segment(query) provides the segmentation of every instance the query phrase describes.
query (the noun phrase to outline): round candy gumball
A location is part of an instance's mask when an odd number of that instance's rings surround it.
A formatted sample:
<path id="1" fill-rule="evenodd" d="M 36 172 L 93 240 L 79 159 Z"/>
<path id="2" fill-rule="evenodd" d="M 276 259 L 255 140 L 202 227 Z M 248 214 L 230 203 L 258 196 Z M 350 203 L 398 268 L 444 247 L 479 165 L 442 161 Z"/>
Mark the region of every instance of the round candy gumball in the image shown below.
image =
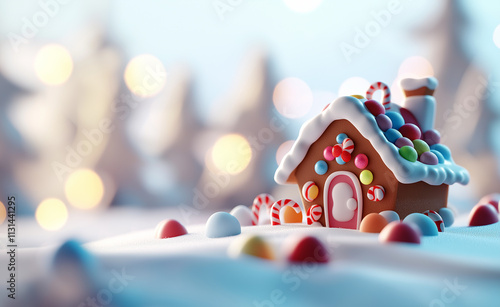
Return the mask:
<path id="1" fill-rule="evenodd" d="M 331 146 L 329 146 L 325 148 L 323 152 L 323 157 L 324 155 L 325 160 L 330 161 L 334 160 L 335 158 L 333 154 L 333 147 Z"/>
<path id="2" fill-rule="evenodd" d="M 444 232 L 445 226 L 444 222 L 440 215 L 436 212 L 432 210 L 426 210 L 423 214 L 427 216 L 433 220 L 436 225 L 438 232 Z"/>
<path id="3" fill-rule="evenodd" d="M 413 224 L 417 225 L 421 232 L 423 236 L 437 236 L 438 234 L 438 230 L 435 223 L 434 222 L 431 218 L 423 214 L 419 213 L 413 213 L 409 215 L 402 221 L 404 222 L 402 223 Z"/>
<path id="4" fill-rule="evenodd" d="M 481 199 L 479 202 L 481 204 L 491 204 L 497 211 L 498 213 L 499 209 L 500 194 L 496 193 L 492 193 L 494 194 L 490 194 L 483 197 Z"/>
<path id="5" fill-rule="evenodd" d="M 340 156 L 336 158 L 336 162 L 340 165 L 342 165 L 346 163 L 345 160 L 344 162 Z"/>
<path id="6" fill-rule="evenodd" d="M 284 206 L 280 212 L 280 220 L 284 223 L 302 223 L 303 219 L 302 212 L 300 211 L 297 213 L 293 208 L 289 206 Z"/>
<path id="7" fill-rule="evenodd" d="M 414 146 L 413 142 L 409 139 L 405 137 L 401 137 L 396 140 L 395 145 L 399 148 L 404 147 L 402 146 L 407 146 L 414 147 Z"/>
<path id="8" fill-rule="evenodd" d="M 376 185 L 369 188 L 367 194 L 368 199 L 372 201 L 382 201 L 385 195 L 385 189 L 380 185 Z"/>
<path id="9" fill-rule="evenodd" d="M 398 129 L 401 134 L 405 137 L 409 138 L 411 140 L 419 139 L 421 136 L 421 132 L 419 128 L 414 124 L 405 124 Z"/>
<path id="10" fill-rule="evenodd" d="M 365 107 L 370 113 L 376 117 L 377 116 L 381 114 L 385 114 L 385 111 L 384 106 L 375 100 L 371 100 L 371 99 L 364 102 Z"/>
<path id="11" fill-rule="evenodd" d="M 348 137 L 345 133 L 341 133 L 337 135 L 336 139 L 337 143 L 342 144 L 342 143 L 344 140 L 345 139 Z"/>
<path id="12" fill-rule="evenodd" d="M 322 175 L 326 173 L 328 170 L 328 165 L 325 161 L 321 160 L 319 160 L 315 165 L 315 171 L 318 175 Z"/>
<path id="13" fill-rule="evenodd" d="M 405 159 L 411 162 L 416 162 L 418 157 L 418 155 L 416 151 L 413 147 L 408 146 L 404 146 L 399 149 L 399 154 Z"/>
<path id="14" fill-rule="evenodd" d="M 319 193 L 319 189 L 317 185 L 312 181 L 309 181 L 305 183 L 302 188 L 302 196 L 309 202 L 311 202 L 316 199 Z"/>
<path id="15" fill-rule="evenodd" d="M 155 234 L 155 238 L 159 239 L 163 239 L 175 237 L 184 235 L 188 233 L 184 226 L 182 224 L 175 220 L 171 219 L 167 219 L 159 223 L 156 227 Z"/>
<path id="16" fill-rule="evenodd" d="M 287 255 L 288 261 L 294 263 L 308 262 L 309 263 L 325 263 L 329 262 L 330 258 L 328 251 L 321 241 L 314 237 L 310 236 L 294 236 L 287 239 L 284 245 L 284 254 Z"/>
<path id="17" fill-rule="evenodd" d="M 410 224 L 402 223 L 398 221 L 395 221 L 388 224 L 381 232 L 379 236 L 379 241 L 386 243 L 407 243 L 420 244 L 420 237 L 421 235 L 419 229 L 415 226 Z"/>
<path id="18" fill-rule="evenodd" d="M 390 223 L 394 221 L 398 221 L 399 223 L 400 219 L 399 214 L 396 212 L 391 210 L 387 210 L 379 213 L 381 215 Z"/>
<path id="19" fill-rule="evenodd" d="M 341 144 L 336 144 L 333 148 L 333 149 L 332 153 L 335 158 L 340 157 L 340 155 L 341 155 L 343 151 L 342 146 Z"/>
<path id="20" fill-rule="evenodd" d="M 442 144 L 436 144 L 434 145 L 430 146 L 431 150 L 435 150 L 441 153 L 445 160 L 450 160 L 451 158 L 451 153 L 450 149 L 446 146 Z"/>
<path id="21" fill-rule="evenodd" d="M 430 149 L 427 143 L 420 139 L 416 139 L 412 141 L 414 145 L 413 147 L 414 147 L 417 152 L 418 155 L 421 155 L 422 153 L 430 151 Z"/>
<path id="22" fill-rule="evenodd" d="M 369 161 L 367 156 L 364 154 L 358 154 L 355 158 L 354 162 L 356 167 L 360 169 L 363 169 L 367 167 Z"/>
<path id="23" fill-rule="evenodd" d="M 438 161 L 438 163 L 444 163 L 445 160 L 443 156 L 440 152 L 433 149 L 431 149 L 431 151 L 429 152 L 431 152 L 437 157 Z"/>
<path id="24" fill-rule="evenodd" d="M 386 219 L 384 217 L 377 213 L 371 213 L 366 216 L 363 219 L 360 224 L 360 229 L 358 229 L 362 232 L 371 233 L 380 233 L 383 229 L 388 223 Z"/>
<path id="25" fill-rule="evenodd" d="M 469 226 L 481 226 L 493 224 L 499 221 L 498 213 L 494 207 L 490 204 L 477 204 L 471 211 L 469 217 Z"/>
<path id="26" fill-rule="evenodd" d="M 437 165 L 439 162 L 438 158 L 433 152 L 429 151 L 425 152 L 423 152 L 418 159 L 421 162 L 428 165 Z"/>
<path id="27" fill-rule="evenodd" d="M 392 111 L 389 111 L 384 114 L 387 116 L 391 119 L 392 124 L 392 128 L 397 129 L 398 129 L 403 125 L 405 124 L 404 117 L 403 119 L 402 115 L 396 112 Z"/>
<path id="28" fill-rule="evenodd" d="M 359 174 L 361 183 L 365 185 L 369 185 L 373 180 L 373 175 L 371 171 L 369 170 L 364 170 Z"/>
<path id="29" fill-rule="evenodd" d="M 402 137 L 402 135 L 399 131 L 392 128 L 384 132 L 384 134 L 386 138 L 389 142 L 393 143 L 398 139 Z"/>
<path id="30" fill-rule="evenodd" d="M 207 221 L 205 229 L 205 233 L 207 237 L 212 238 L 226 237 L 230 236 L 239 235 L 241 232 L 241 226 L 237 218 L 226 212 L 216 212 L 210 216 L 210 217 Z"/>
<path id="31" fill-rule="evenodd" d="M 240 237 L 233 241 L 229 247 L 228 252 L 229 255 L 234 258 L 238 258 L 244 256 L 251 256 L 268 260 L 274 260 L 275 258 L 274 253 L 270 245 L 262 238 L 256 235 L 249 236 L 244 236 Z"/>
<path id="32" fill-rule="evenodd" d="M 376 121 L 378 126 L 382 131 L 386 131 L 391 128 L 392 128 L 392 122 L 390 118 L 386 115 L 385 114 L 381 114 L 377 116 L 376 117 Z"/>
<path id="33" fill-rule="evenodd" d="M 445 227 L 451 227 L 454 222 L 454 215 L 453 211 L 448 208 L 444 207 L 438 211 L 438 213 L 441 217 L 442 218 L 445 225 Z"/>
<path id="34" fill-rule="evenodd" d="M 253 220 L 252 214 L 253 216 L 251 209 L 246 206 L 242 205 L 239 205 L 235 207 L 230 211 L 230 214 L 237 218 L 241 226 L 252 226 L 253 223 L 252 218 Z"/>
<path id="35" fill-rule="evenodd" d="M 437 130 L 431 129 L 433 130 L 427 130 L 425 133 L 424 131 L 423 140 L 430 146 L 441 143 L 440 142 L 440 134 Z"/>
<path id="36" fill-rule="evenodd" d="M 349 152 L 345 151 L 343 151 L 340 157 L 345 163 L 349 162 L 351 159 L 351 154 Z"/>

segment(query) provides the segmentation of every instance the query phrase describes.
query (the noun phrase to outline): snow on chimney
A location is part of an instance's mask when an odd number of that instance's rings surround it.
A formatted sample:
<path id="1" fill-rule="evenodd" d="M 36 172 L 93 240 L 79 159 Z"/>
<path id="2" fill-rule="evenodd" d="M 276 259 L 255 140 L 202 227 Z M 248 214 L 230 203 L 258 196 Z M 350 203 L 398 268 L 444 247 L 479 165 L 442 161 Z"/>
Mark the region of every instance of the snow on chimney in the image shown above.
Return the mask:
<path id="1" fill-rule="evenodd" d="M 434 97 L 432 96 L 438 84 L 437 78 L 429 77 L 428 78 L 416 79 L 409 78 L 401 80 L 400 83 L 406 97 L 403 103 L 404 108 L 405 108 L 412 112 L 415 117 L 419 122 L 422 133 L 426 131 L 434 128 L 436 102 Z"/>

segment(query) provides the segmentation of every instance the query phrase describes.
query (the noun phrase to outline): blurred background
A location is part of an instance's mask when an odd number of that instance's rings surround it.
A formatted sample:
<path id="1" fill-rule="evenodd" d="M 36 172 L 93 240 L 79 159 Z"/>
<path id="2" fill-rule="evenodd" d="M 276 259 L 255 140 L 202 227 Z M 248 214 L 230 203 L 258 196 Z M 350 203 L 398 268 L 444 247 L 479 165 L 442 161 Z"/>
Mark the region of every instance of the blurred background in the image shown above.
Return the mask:
<path id="1" fill-rule="evenodd" d="M 6 228 L 5 205 L 8 196 L 15 195 L 20 224 L 18 232 L 26 246 L 47 244 L 65 237 L 95 238 L 141 228 L 153 228 L 160 219 L 175 217 L 187 223 L 197 223 L 218 210 L 229 210 L 238 204 L 249 205 L 257 194 L 267 192 L 277 197 L 299 198 L 294 187 L 281 187 L 274 184 L 273 175 L 280 160 L 291 146 L 302 124 L 338 96 L 364 93 L 371 82 L 380 81 L 390 84 L 395 104 L 402 100 L 399 82 L 403 77 L 438 77 L 436 127 L 441 131 L 443 143 L 452 149 L 455 161 L 470 170 L 472 180 L 468 186 L 452 186 L 449 203 L 457 202 L 456 210 L 467 210 L 484 194 L 499 191 L 500 159 L 500 3 L 455 1 L 358 1 L 354 2 L 317 0 L 247 1 L 242 0 L 180 1 L 85 1 L 41 0 L 23 2 L 2 0 L 0 5 L 0 223 Z"/>

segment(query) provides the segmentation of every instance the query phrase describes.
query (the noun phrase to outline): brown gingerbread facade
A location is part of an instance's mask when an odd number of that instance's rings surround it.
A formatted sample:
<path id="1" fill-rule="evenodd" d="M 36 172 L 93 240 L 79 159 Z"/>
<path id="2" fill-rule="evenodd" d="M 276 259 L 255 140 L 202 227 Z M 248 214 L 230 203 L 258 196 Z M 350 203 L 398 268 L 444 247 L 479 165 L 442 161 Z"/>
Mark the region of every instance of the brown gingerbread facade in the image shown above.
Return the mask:
<path id="1" fill-rule="evenodd" d="M 297 140 L 291 150 L 284 158 L 275 175 L 275 180 L 282 184 L 297 184 L 301 194 L 304 211 L 308 212 L 311 206 L 316 205 L 322 209 L 321 216 L 314 218 L 324 226 L 358 229 L 361 221 L 368 214 L 391 210 L 397 212 L 402 219 L 412 212 L 436 211 L 447 206 L 448 188 L 450 184 L 457 183 L 466 184 L 469 179 L 467 171 L 454 163 L 448 148 L 439 143 L 439 135 L 433 128 L 433 110 L 435 103 L 432 94 L 438 82 L 432 78 L 406 82 L 405 92 L 408 98 L 406 108 L 395 105 L 385 106 L 385 110 L 381 109 L 376 102 L 354 97 L 340 97 L 317 116 L 304 125 Z"/>

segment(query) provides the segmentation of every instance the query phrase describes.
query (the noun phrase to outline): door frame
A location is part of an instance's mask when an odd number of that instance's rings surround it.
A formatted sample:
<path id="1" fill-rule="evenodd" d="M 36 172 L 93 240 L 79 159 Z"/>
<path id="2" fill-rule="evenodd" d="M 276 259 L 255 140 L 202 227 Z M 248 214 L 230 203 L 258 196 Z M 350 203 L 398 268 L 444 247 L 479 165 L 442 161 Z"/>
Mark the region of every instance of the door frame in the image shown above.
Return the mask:
<path id="1" fill-rule="evenodd" d="M 323 199 L 325 216 L 325 226 L 331 228 L 329 219 L 330 211 L 334 208 L 329 208 L 328 200 L 330 192 L 330 185 L 334 178 L 338 176 L 343 175 L 348 176 L 352 181 L 356 191 L 353 191 L 353 193 L 356 193 L 357 201 L 357 214 L 356 229 L 359 229 L 360 224 L 363 210 L 363 198 L 361 186 L 359 181 L 356 175 L 351 172 L 345 171 L 337 171 L 329 175 L 325 182 L 324 187 Z"/>

